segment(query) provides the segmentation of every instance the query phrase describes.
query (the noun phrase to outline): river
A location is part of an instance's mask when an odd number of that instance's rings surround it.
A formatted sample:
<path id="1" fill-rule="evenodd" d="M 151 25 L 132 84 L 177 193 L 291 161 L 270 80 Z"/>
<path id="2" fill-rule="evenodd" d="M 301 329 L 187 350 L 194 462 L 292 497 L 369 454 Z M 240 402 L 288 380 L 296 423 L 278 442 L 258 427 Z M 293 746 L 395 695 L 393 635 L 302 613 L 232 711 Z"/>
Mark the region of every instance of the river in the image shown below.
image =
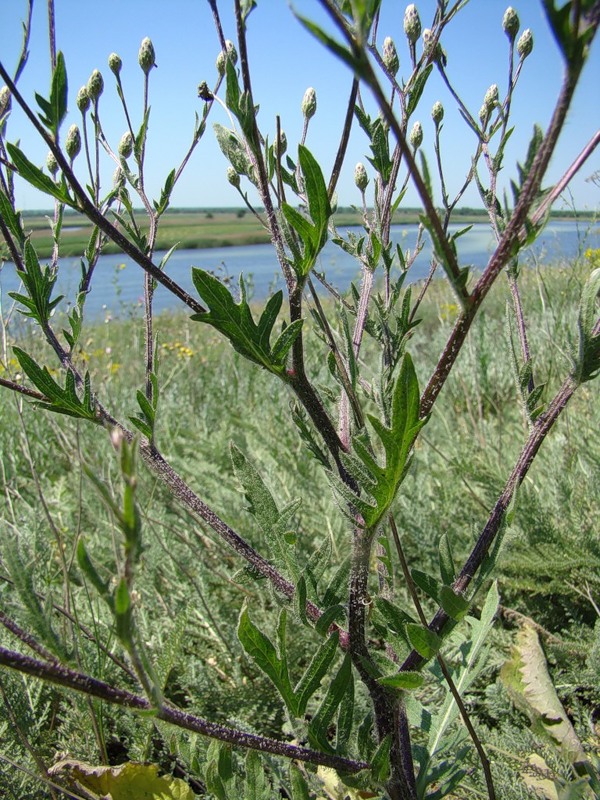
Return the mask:
<path id="1" fill-rule="evenodd" d="M 273 289 L 282 287 L 283 283 L 272 245 L 266 244 L 220 248 L 174 251 L 165 268 L 169 276 L 195 295 L 191 277 L 191 267 L 196 266 L 231 279 L 236 286 L 240 273 L 245 276 L 254 299 L 263 300 Z M 101 256 L 97 265 L 92 288 L 86 303 L 86 315 L 88 319 L 123 317 L 137 312 L 141 307 L 143 291 L 142 270 L 135 264 L 118 254 Z M 522 259 L 534 263 L 539 260 L 548 263 L 572 259 L 589 247 L 600 248 L 600 227 L 572 221 L 550 222 Z M 471 265 L 478 270 L 484 268 L 493 249 L 493 239 L 488 224 L 478 223 L 456 241 L 461 266 Z M 328 281 L 343 291 L 358 277 L 356 260 L 328 241 L 321 255 L 318 269 L 325 272 Z M 54 295 L 66 295 L 59 308 L 64 310 L 75 297 L 80 276 L 80 260 L 75 258 L 61 259 Z M 0 269 L 0 301 L 5 314 L 11 302 L 7 292 L 18 290 L 19 284 L 14 264 L 6 261 Z M 392 228 L 392 239 L 405 250 L 414 248 L 417 232 L 417 225 L 399 225 Z M 409 273 L 412 283 L 421 279 L 428 273 L 431 250 L 427 242 Z M 160 285 L 155 294 L 155 308 L 158 312 L 180 307 L 181 303 Z M 163 253 L 156 253 L 155 263 L 159 263 Z M 451 226 L 452 232 L 464 226 Z M 349 229 L 359 235 L 360 229 Z"/>

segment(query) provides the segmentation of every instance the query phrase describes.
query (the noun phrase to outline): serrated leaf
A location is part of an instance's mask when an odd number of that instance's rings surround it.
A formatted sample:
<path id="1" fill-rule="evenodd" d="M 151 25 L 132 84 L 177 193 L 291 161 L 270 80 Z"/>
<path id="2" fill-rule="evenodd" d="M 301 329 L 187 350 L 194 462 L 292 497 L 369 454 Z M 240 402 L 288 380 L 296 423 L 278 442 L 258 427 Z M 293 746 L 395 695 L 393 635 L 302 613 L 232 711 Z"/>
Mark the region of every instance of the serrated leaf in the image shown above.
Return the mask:
<path id="1" fill-rule="evenodd" d="M 247 608 L 244 607 L 240 616 L 238 627 L 238 637 L 242 645 L 248 654 L 275 685 L 290 712 L 295 715 L 296 709 L 296 699 L 290 683 L 285 652 L 279 654 L 271 641 L 250 619 Z M 278 628 L 285 627 L 285 609 L 282 609 Z"/>
<path id="2" fill-rule="evenodd" d="M 347 653 L 338 672 L 330 684 L 326 695 L 317 711 L 308 726 L 308 737 L 311 745 L 325 752 L 331 753 L 335 752 L 328 739 L 327 732 L 330 724 L 338 708 L 350 686 L 351 666 L 350 657 Z"/>
<path id="3" fill-rule="evenodd" d="M 308 785 L 300 769 L 291 761 L 289 768 L 291 792 L 292 795 L 291 800 L 310 800 L 310 794 Z"/>
<path id="4" fill-rule="evenodd" d="M 417 107 L 428 79 L 433 68 L 433 63 L 429 63 L 417 76 L 414 82 L 412 89 L 409 94 L 406 113 L 406 118 L 409 119 L 412 115 Z"/>
<path id="5" fill-rule="evenodd" d="M 16 240 L 20 247 L 24 247 L 25 243 L 25 235 L 22 226 L 22 220 L 20 212 L 15 211 L 10 201 L 4 192 L 0 190 L 0 215 L 13 236 Z"/>
<path id="6" fill-rule="evenodd" d="M 408 623 L 406 629 L 409 640 L 412 646 L 424 659 L 428 660 L 434 657 L 438 652 L 441 646 L 442 640 L 437 634 L 420 624 L 416 623 Z"/>
<path id="7" fill-rule="evenodd" d="M 389 776 L 391 767 L 390 764 L 391 734 L 388 734 L 379 744 L 371 760 L 371 770 L 374 780 L 378 783 L 382 783 L 386 781 Z"/>
<path id="8" fill-rule="evenodd" d="M 310 698 L 319 687 L 322 679 L 325 675 L 334 658 L 338 648 L 339 640 L 339 633 L 336 631 L 322 643 L 313 657 L 303 676 L 297 684 L 294 691 L 297 699 L 297 716 L 303 716 Z"/>
<path id="9" fill-rule="evenodd" d="M 439 604 L 440 600 L 439 598 L 440 584 L 434 577 L 418 569 L 412 569 L 411 573 L 414 583 L 428 596 L 432 598 L 435 602 Z"/>
<path id="10" fill-rule="evenodd" d="M 600 332 L 594 333 L 598 328 L 598 324 L 600 317 L 599 313 L 598 298 L 600 294 L 600 268 L 595 268 L 583 286 L 579 308 L 578 322 L 579 338 L 579 350 L 576 364 L 575 377 L 580 382 L 585 382 L 594 379 L 600 372 Z"/>
<path id="11" fill-rule="evenodd" d="M 57 184 L 40 169 L 30 162 L 21 150 L 14 144 L 7 142 L 6 147 L 11 160 L 20 176 L 31 185 L 35 188 L 54 197 L 72 208 L 76 208 L 76 202 L 70 197 L 65 184 Z"/>

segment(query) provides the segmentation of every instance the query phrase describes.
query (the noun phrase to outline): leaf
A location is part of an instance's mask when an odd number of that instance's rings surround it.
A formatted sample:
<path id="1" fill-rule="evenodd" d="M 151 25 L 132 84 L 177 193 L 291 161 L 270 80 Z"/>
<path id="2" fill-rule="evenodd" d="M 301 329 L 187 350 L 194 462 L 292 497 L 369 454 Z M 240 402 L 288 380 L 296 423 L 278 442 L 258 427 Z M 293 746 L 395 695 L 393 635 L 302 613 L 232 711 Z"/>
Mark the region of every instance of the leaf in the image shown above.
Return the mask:
<path id="1" fill-rule="evenodd" d="M 192 790 L 184 780 L 170 775 L 158 776 L 158 765 L 129 762 L 119 766 L 93 766 L 83 762 L 67 759 L 55 764 L 48 770 L 48 774 L 61 780 L 103 797 L 109 797 L 113 800 L 193 800 L 195 796 Z"/>
<path id="2" fill-rule="evenodd" d="M 418 688 L 423 684 L 424 678 L 421 673 L 412 671 L 406 671 L 383 677 L 377 679 L 378 683 L 387 688 L 402 690 L 410 690 Z"/>
<path id="3" fill-rule="evenodd" d="M 250 619 L 246 605 L 244 606 L 238 623 L 238 637 L 242 645 L 248 654 L 262 671 L 268 676 L 275 685 L 291 713 L 295 715 L 296 711 L 296 699 L 289 680 L 286 656 L 284 651 L 279 654 L 271 641 Z M 284 639 L 280 632 L 285 626 L 286 615 L 285 608 L 281 610 L 278 628 L 280 635 L 280 646 Z"/>
<path id="4" fill-rule="evenodd" d="M 347 691 L 354 691 L 350 680 L 352 670 L 350 657 L 347 653 L 338 672 L 330 684 L 326 695 L 317 711 L 308 726 L 308 737 L 312 746 L 329 753 L 335 752 L 328 739 L 327 734 L 329 726 L 338 707 L 342 701 Z"/>
<path id="5" fill-rule="evenodd" d="M 89 556 L 85 547 L 84 541 L 80 538 L 77 544 L 76 554 L 79 567 L 101 597 L 108 605 L 111 610 L 114 610 L 114 602 L 110 590 L 110 582 L 101 578 Z"/>
<path id="6" fill-rule="evenodd" d="M 444 584 L 449 585 L 453 583 L 455 578 L 455 567 L 450 545 L 447 534 L 443 534 L 440 538 L 438 549 L 439 563 L 441 577 Z"/>
<path id="7" fill-rule="evenodd" d="M 580 301 L 578 321 L 579 339 L 578 357 L 576 362 L 575 377 L 581 383 L 591 380 L 600 374 L 600 333 L 599 329 L 600 311 L 598 304 L 598 298 L 600 294 L 600 268 L 596 268 L 592 272 L 583 287 Z"/>
<path id="8" fill-rule="evenodd" d="M 415 584 L 428 596 L 432 598 L 436 603 L 440 604 L 439 594 L 440 586 L 438 581 L 430 575 L 418 569 L 411 570 L 411 575 Z"/>
<path id="9" fill-rule="evenodd" d="M 428 660 L 437 654 L 441 646 L 441 638 L 434 632 L 418 623 L 408 623 L 406 626 L 407 635 L 412 646 L 422 657 Z"/>
<path id="10" fill-rule="evenodd" d="M 31 185 L 41 191 L 54 197 L 72 208 L 76 208 L 76 203 L 69 195 L 65 184 L 57 184 L 40 169 L 30 162 L 20 149 L 14 144 L 7 142 L 6 147 L 11 160 L 20 176 Z"/>
<path id="11" fill-rule="evenodd" d="M 417 107 L 426 84 L 433 68 L 433 63 L 429 63 L 417 76 L 414 82 L 412 89 L 409 94 L 406 115 L 407 120 L 411 117 Z"/>
<path id="12" fill-rule="evenodd" d="M 310 794 L 308 785 L 300 769 L 292 761 L 289 766 L 291 789 L 291 800 L 310 800 Z"/>
<path id="13" fill-rule="evenodd" d="M 66 116 L 67 108 L 68 84 L 64 57 L 63 53 L 59 51 L 56 56 L 56 65 L 53 71 L 51 86 L 50 100 L 49 101 L 36 93 L 36 99 L 43 113 L 39 115 L 41 120 L 50 130 L 56 139 L 61 124 Z"/>
<path id="14" fill-rule="evenodd" d="M 22 219 L 20 212 L 15 211 L 11 202 L 4 192 L 0 190 L 0 216 L 21 248 L 25 246 L 25 235 L 23 230 Z"/>
<path id="15" fill-rule="evenodd" d="M 265 770 L 260 754 L 254 750 L 249 750 L 246 756 L 245 763 L 244 800 L 269 800 L 272 796 L 271 787 L 269 783 L 266 779 Z"/>
<path id="16" fill-rule="evenodd" d="M 459 621 L 467 614 L 470 604 L 466 598 L 459 594 L 455 593 L 450 586 L 444 585 L 440 587 L 439 596 L 439 602 L 444 611 L 454 620 Z"/>
<path id="17" fill-rule="evenodd" d="M 339 634 L 336 630 L 322 643 L 317 651 L 314 655 L 307 669 L 295 688 L 295 693 L 297 700 L 297 716 L 301 717 L 305 713 L 307 704 L 310 698 L 319 687 L 322 679 L 327 672 L 337 651 L 339 642 Z"/>
<path id="18" fill-rule="evenodd" d="M 516 705 L 528 715 L 536 732 L 545 736 L 560 750 L 563 757 L 573 763 L 587 760 L 587 755 L 559 699 L 548 671 L 546 659 L 538 638 L 538 634 L 532 626 L 524 625 L 518 633 L 511 658 L 504 663 L 499 676 L 510 693 Z"/>
<path id="19" fill-rule="evenodd" d="M 374 780 L 378 783 L 382 783 L 386 781 L 389 776 L 390 770 L 390 760 L 391 738 L 391 734 L 388 734 L 379 744 L 371 760 L 371 770 Z"/>

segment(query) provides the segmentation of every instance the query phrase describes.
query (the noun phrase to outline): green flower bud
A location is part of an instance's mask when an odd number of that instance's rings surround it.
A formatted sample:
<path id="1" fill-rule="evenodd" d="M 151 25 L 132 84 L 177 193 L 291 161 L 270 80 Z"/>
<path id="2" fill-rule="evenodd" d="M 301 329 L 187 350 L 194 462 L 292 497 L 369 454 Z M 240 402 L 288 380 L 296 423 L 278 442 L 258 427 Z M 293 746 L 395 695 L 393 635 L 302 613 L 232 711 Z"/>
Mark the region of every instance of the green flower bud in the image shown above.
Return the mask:
<path id="1" fill-rule="evenodd" d="M 481 124 L 485 127 L 489 119 L 491 109 L 484 103 L 481 107 L 478 114 Z"/>
<path id="2" fill-rule="evenodd" d="M 212 101 L 215 98 L 211 90 L 210 90 L 206 81 L 202 81 L 198 87 L 198 97 L 206 102 Z"/>
<path id="3" fill-rule="evenodd" d="M 89 108 L 90 104 L 90 98 L 88 94 L 86 86 L 82 86 L 77 93 L 76 104 L 79 110 L 83 114 L 85 114 Z"/>
<path id="4" fill-rule="evenodd" d="M 132 154 L 134 142 L 131 132 L 127 131 L 121 138 L 118 147 L 118 151 L 120 156 L 125 159 L 129 158 Z"/>
<path id="5" fill-rule="evenodd" d="M 354 175 L 354 180 L 355 184 L 360 191 L 364 192 L 368 184 L 369 180 L 366 170 L 365 166 L 360 162 L 356 164 Z"/>
<path id="6" fill-rule="evenodd" d="M 404 31 L 407 37 L 408 41 L 412 44 L 416 43 L 421 33 L 421 21 L 415 4 L 411 4 L 406 7 L 404 18 Z"/>
<path id="7" fill-rule="evenodd" d="M 417 121 L 415 122 L 411 131 L 409 139 L 411 144 L 415 150 L 421 146 L 423 139 L 423 131 L 421 123 Z"/>
<path id="8" fill-rule="evenodd" d="M 53 176 L 58 172 L 59 166 L 57 161 L 52 151 L 49 151 L 46 158 L 46 166 L 48 170 Z"/>
<path id="9" fill-rule="evenodd" d="M 436 128 L 438 127 L 443 119 L 444 115 L 444 110 L 443 106 L 440 101 L 436 101 L 432 108 L 431 115 Z"/>
<path id="10" fill-rule="evenodd" d="M 143 72 L 147 75 L 152 68 L 156 66 L 155 59 L 155 54 L 154 47 L 150 38 L 147 37 L 142 40 L 138 55 L 138 62 Z"/>
<path id="11" fill-rule="evenodd" d="M 81 150 L 81 137 L 79 129 L 77 125 L 71 125 L 68 131 L 65 143 L 65 150 L 71 161 L 75 159 Z"/>
<path id="12" fill-rule="evenodd" d="M 287 150 L 287 138 L 285 132 L 281 130 L 279 140 L 276 140 L 275 145 L 275 151 L 277 156 L 281 157 Z"/>
<path id="13" fill-rule="evenodd" d="M 314 116 L 317 106 L 317 101 L 315 89 L 310 86 L 306 91 L 303 98 L 301 108 L 302 108 L 302 112 L 306 120 L 308 120 Z"/>
<path id="14" fill-rule="evenodd" d="M 383 55 L 382 53 L 383 62 L 387 70 L 392 76 L 396 75 L 399 69 L 399 58 L 393 41 L 391 37 L 386 37 L 383 44 Z"/>
<path id="15" fill-rule="evenodd" d="M 89 79 L 86 87 L 88 96 L 91 101 L 97 101 L 104 89 L 104 81 L 102 75 L 99 70 L 95 69 Z"/>
<path id="16" fill-rule="evenodd" d="M 11 95 L 10 91 L 7 86 L 3 86 L 0 90 L 0 117 L 10 110 L 11 106 Z"/>
<path id="17" fill-rule="evenodd" d="M 230 184 L 236 188 L 239 188 L 240 184 L 240 176 L 234 168 L 231 165 L 227 170 L 227 179 Z"/>
<path id="18" fill-rule="evenodd" d="M 125 185 L 125 173 L 121 167 L 117 167 L 113 175 L 113 189 L 122 189 Z"/>
<path id="19" fill-rule="evenodd" d="M 517 43 L 517 51 L 521 59 L 523 60 L 530 55 L 533 49 L 533 38 L 532 33 L 530 29 L 526 29 L 522 34 L 519 39 Z"/>
<path id="20" fill-rule="evenodd" d="M 122 66 L 122 61 L 118 54 L 114 53 L 109 54 L 108 60 L 108 64 L 110 69 L 114 75 L 118 77 L 120 73 Z"/>
<path id="21" fill-rule="evenodd" d="M 514 8 L 513 9 L 510 5 L 505 12 L 502 23 L 504 31 L 512 43 L 515 39 L 520 27 L 520 23 L 518 15 Z"/>
<path id="22" fill-rule="evenodd" d="M 498 87 L 495 83 L 489 87 L 484 97 L 484 105 L 489 109 L 490 113 L 494 107 L 498 104 L 499 98 L 499 92 Z"/>
<path id="23" fill-rule="evenodd" d="M 227 59 L 231 60 L 232 64 L 235 65 L 238 59 L 238 54 L 232 41 L 226 39 L 225 46 L 225 51 L 221 50 L 216 61 L 216 67 L 219 74 L 224 76 Z"/>

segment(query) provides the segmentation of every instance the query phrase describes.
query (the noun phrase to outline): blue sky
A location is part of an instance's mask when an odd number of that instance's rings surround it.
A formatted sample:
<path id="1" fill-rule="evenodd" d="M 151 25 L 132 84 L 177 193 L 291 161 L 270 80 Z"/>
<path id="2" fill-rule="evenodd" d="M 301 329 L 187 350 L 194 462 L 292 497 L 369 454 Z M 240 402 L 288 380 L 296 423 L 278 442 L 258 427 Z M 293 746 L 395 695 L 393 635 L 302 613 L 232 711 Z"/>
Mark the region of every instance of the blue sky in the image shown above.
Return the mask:
<path id="1" fill-rule="evenodd" d="M 69 114 L 65 127 L 81 120 L 75 104 L 76 93 L 96 67 L 106 78 L 100 110 L 104 131 L 115 149 L 126 126 L 106 58 L 115 50 L 123 60 L 122 78 L 135 127 L 140 121 L 142 101 L 142 73 L 137 63 L 138 44 L 148 35 L 154 43 L 158 68 L 151 72 L 150 114 L 146 184 L 151 195 L 157 198 L 167 173 L 178 165 L 192 138 L 195 112 L 202 110 L 196 87 L 204 80 L 213 87 L 216 77 L 215 61 L 219 48 L 207 0 L 56 0 L 57 44 L 65 56 L 69 81 Z M 255 100 L 260 105 L 259 126 L 272 142 L 278 114 L 293 153 L 302 133 L 301 101 L 307 86 L 316 88 L 319 109 L 311 122 L 307 143 L 328 174 L 333 163 L 351 79 L 348 69 L 324 50 L 296 20 L 286 0 L 261 0 L 248 21 L 248 44 Z M 498 83 L 502 95 L 507 79 L 508 44 L 500 23 L 507 4 L 504 0 L 472 0 L 446 32 L 443 44 L 448 56 L 448 75 L 475 117 L 490 84 Z M 548 27 L 539 0 L 516 0 L 513 4 L 520 16 L 521 29 L 532 28 L 535 46 L 526 62 L 512 107 L 516 129 L 506 153 L 503 186 L 515 173 L 515 161 L 523 160 L 534 123 L 547 127 L 562 74 L 560 55 Z M 216 144 L 211 123 L 229 124 L 224 110 L 214 106 L 206 133 L 174 193 L 173 207 L 240 206 L 242 201 L 225 179 L 227 164 Z M 424 125 L 424 148 L 433 169 L 433 128 L 429 111 L 437 99 L 445 106 L 443 149 L 450 195 L 460 186 L 469 167 L 475 141 L 435 70 L 415 116 Z M 547 181 L 554 182 L 600 126 L 600 48 L 595 42 Z M 33 104 L 34 91 L 47 95 L 50 81 L 45 4 L 37 0 L 29 60 L 19 86 Z M 0 3 L 1 59 L 10 72 L 15 68 L 21 37 L 21 23 L 26 7 L 25 0 Z M 388 34 L 395 40 L 400 58 L 400 75 L 408 75 L 409 56 L 403 31 L 404 2 L 385 2 L 378 39 L 380 45 Z M 358 204 L 360 199 L 352 181 L 355 163 L 366 160 L 368 148 L 365 136 L 356 125 L 351 138 L 346 168 L 338 186 L 338 205 Z M 587 178 L 600 167 L 600 151 L 590 158 L 572 185 L 572 196 L 565 201 L 581 209 L 599 208 L 600 192 Z M 19 110 L 14 108 L 7 130 L 7 139 L 17 141 L 34 162 L 43 165 L 47 148 L 26 125 Z M 19 183 L 17 200 L 23 209 L 49 207 L 45 197 Z M 321 22 L 325 18 L 317 0 L 296 0 L 295 8 L 303 15 Z M 226 37 L 236 39 L 231 0 L 219 3 Z M 435 0 L 417 2 L 424 28 L 431 23 L 436 5 Z M 106 158 L 104 172 L 105 188 L 109 185 L 114 167 Z M 418 206 L 418 198 L 411 186 L 403 205 Z M 479 205 L 475 191 L 469 191 L 462 205 Z M 83 179 L 84 162 L 81 155 L 77 162 Z M 373 107 L 368 93 L 364 93 L 365 103 Z"/>

